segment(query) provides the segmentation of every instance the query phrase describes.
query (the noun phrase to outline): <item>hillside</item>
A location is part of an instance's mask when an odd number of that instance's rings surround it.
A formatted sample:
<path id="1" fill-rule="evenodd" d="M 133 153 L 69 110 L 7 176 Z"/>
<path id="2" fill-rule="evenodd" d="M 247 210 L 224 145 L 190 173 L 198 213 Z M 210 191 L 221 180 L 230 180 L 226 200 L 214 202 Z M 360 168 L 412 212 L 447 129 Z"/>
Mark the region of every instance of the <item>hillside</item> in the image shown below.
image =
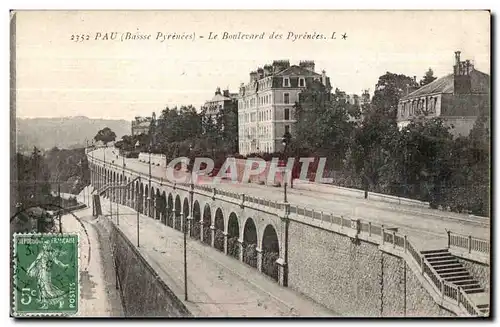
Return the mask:
<path id="1" fill-rule="evenodd" d="M 55 146 L 59 148 L 75 148 L 85 146 L 86 139 L 91 140 L 101 128 L 108 127 L 116 133 L 118 140 L 124 135 L 130 134 L 130 122 L 125 120 L 90 119 L 82 116 L 76 117 L 46 118 L 16 118 L 16 125 L 17 146 L 19 151 L 28 150 L 33 150 L 33 145 L 46 150 Z"/>

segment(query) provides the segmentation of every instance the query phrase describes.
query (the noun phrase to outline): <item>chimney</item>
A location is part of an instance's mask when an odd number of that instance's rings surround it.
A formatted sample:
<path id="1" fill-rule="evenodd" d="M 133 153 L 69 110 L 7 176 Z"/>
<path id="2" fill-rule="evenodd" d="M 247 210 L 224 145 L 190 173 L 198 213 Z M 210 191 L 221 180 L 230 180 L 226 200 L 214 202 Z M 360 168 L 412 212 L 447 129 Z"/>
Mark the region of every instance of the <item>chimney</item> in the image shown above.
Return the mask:
<path id="1" fill-rule="evenodd" d="M 272 73 L 273 68 L 272 65 L 269 65 L 265 64 L 263 70 L 264 68 L 264 77 L 271 75 Z"/>
<path id="2" fill-rule="evenodd" d="M 462 62 L 460 60 L 460 51 L 455 51 L 455 60 L 456 62 L 454 68 L 454 94 L 471 94 L 471 79 L 470 72 L 474 69 L 469 60 Z"/>
<path id="3" fill-rule="evenodd" d="M 326 86 L 326 72 L 327 71 L 323 70 L 322 71 L 321 81 L 324 86 Z"/>
<path id="4" fill-rule="evenodd" d="M 229 92 L 229 90 L 227 89 L 225 90 L 223 90 L 223 96 L 228 97 L 230 97 Z"/>
<path id="5" fill-rule="evenodd" d="M 215 93 L 215 95 L 221 94 L 220 87 L 217 87 Z"/>
<path id="6" fill-rule="evenodd" d="M 255 81 L 257 78 L 257 73 L 256 71 L 252 71 L 250 74 L 250 81 L 251 83 Z"/>
<path id="7" fill-rule="evenodd" d="M 257 70 L 258 78 L 259 80 L 263 78 L 264 76 L 264 72 L 263 68 L 258 68 Z"/>
<path id="8" fill-rule="evenodd" d="M 273 67 L 273 72 L 276 73 L 281 71 L 290 67 L 290 65 L 289 60 L 275 60 L 272 65 Z"/>

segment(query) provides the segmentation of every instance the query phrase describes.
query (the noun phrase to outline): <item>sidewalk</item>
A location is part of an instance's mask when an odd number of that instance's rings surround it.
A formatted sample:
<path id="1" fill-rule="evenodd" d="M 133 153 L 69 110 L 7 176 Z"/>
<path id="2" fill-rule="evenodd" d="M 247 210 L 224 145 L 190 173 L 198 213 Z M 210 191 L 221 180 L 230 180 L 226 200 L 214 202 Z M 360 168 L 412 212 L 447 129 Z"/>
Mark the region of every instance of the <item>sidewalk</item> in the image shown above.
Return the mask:
<path id="1" fill-rule="evenodd" d="M 187 258 L 188 300 L 185 304 L 194 316 L 225 317 L 268 317 L 291 316 L 339 316 L 339 315 L 288 288 L 279 286 L 275 281 L 255 269 L 187 236 Z M 183 239 L 183 234 L 147 216 L 140 215 L 140 245 L 139 250 L 180 300 L 184 300 Z M 118 226 L 134 245 L 137 241 L 136 211 L 124 206 L 119 206 L 120 220 Z M 101 201 L 104 213 L 109 215 L 109 200 Z M 113 216 L 112 220 L 116 225 L 116 203 L 113 203 Z M 98 219 L 111 219 L 107 216 Z"/>

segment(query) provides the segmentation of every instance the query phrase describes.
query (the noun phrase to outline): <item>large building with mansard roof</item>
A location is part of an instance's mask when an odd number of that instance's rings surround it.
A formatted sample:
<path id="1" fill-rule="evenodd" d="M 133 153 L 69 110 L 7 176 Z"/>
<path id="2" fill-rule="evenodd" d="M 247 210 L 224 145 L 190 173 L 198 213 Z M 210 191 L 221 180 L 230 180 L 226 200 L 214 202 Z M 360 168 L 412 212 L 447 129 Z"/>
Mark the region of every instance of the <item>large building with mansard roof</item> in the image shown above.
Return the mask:
<path id="1" fill-rule="evenodd" d="M 284 147 L 282 143 L 283 135 L 287 132 L 294 136 L 295 113 L 294 105 L 298 101 L 300 92 L 314 81 L 318 81 L 327 87 L 329 93 L 332 88 L 329 79 L 324 71 L 320 74 L 315 71 L 315 61 L 300 61 L 298 65 L 290 65 L 289 60 L 276 60 L 271 63 L 249 73 L 249 83 L 240 85 L 238 104 L 239 150 L 241 154 L 246 155 L 252 153 L 265 152 L 269 153 L 282 151 Z"/>
<path id="2" fill-rule="evenodd" d="M 398 105 L 398 112 L 397 119 L 399 128 L 404 128 L 414 119 L 430 117 L 441 117 L 446 124 L 452 127 L 451 132 L 456 136 L 467 136 L 472 128 L 478 116 L 482 114 L 490 116 L 490 76 L 475 69 L 473 64 L 470 60 L 460 61 L 460 50 L 455 53 L 455 64 L 453 67 L 453 73 L 440 78 L 416 90 L 401 98 Z"/>

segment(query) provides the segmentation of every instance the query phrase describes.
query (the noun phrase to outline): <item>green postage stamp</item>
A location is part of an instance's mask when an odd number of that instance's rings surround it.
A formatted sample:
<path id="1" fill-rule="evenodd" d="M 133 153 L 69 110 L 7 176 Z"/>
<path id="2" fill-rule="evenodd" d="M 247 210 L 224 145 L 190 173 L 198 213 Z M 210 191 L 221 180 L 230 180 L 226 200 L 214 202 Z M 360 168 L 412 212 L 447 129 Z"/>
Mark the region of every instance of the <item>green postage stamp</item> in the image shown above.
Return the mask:
<path id="1" fill-rule="evenodd" d="M 30 234 L 15 234 L 13 247 L 14 263 L 13 288 L 14 295 L 13 316 L 38 316 L 73 315 L 78 312 L 79 300 L 79 234 L 52 234 L 32 233 Z"/>

